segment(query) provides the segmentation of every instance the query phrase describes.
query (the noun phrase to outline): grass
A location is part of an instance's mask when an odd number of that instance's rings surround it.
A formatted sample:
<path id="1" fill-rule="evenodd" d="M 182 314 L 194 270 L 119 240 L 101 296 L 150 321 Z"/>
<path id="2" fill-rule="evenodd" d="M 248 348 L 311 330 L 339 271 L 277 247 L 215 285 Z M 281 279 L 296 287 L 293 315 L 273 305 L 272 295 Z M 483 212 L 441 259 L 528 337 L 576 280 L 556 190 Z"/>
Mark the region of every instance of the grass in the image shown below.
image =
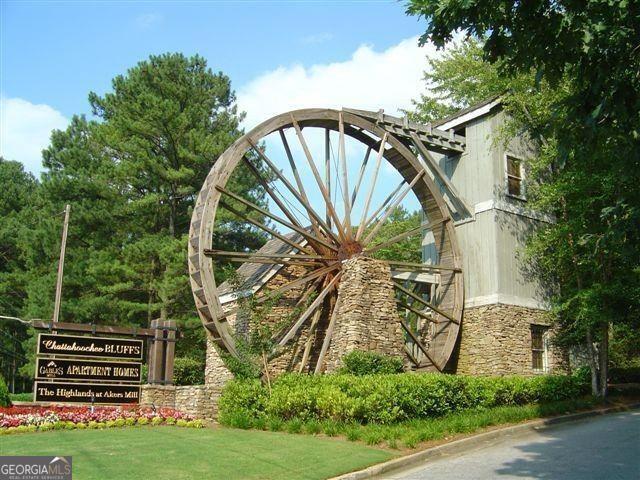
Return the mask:
<path id="1" fill-rule="evenodd" d="M 595 399 L 589 398 L 577 399 L 541 404 L 496 407 L 488 409 L 467 410 L 437 418 L 409 420 L 387 425 L 332 422 L 327 420 L 320 422 L 313 420 L 306 423 L 296 419 L 287 422 L 272 418 L 262 419 L 253 426 L 249 420 L 243 421 L 241 427 L 264 429 L 280 431 L 309 433 L 343 437 L 352 442 L 360 442 L 372 446 L 381 446 L 393 449 L 402 448 L 413 449 L 423 443 L 441 440 L 456 435 L 473 433 L 492 426 L 513 424 L 537 418 L 553 416 L 590 408 L 596 404 Z"/>
<path id="2" fill-rule="evenodd" d="M 391 452 L 341 440 L 314 436 L 257 431 L 247 431 L 225 428 L 188 429 L 168 427 L 141 427 L 100 430 L 79 430 L 18 434 L 0 436 L 0 455 L 42 455 L 73 456 L 73 478 L 86 480 L 110 478 L 127 479 L 169 478 L 176 479 L 208 478 L 241 479 L 324 479 L 387 460 L 395 456 Z"/>

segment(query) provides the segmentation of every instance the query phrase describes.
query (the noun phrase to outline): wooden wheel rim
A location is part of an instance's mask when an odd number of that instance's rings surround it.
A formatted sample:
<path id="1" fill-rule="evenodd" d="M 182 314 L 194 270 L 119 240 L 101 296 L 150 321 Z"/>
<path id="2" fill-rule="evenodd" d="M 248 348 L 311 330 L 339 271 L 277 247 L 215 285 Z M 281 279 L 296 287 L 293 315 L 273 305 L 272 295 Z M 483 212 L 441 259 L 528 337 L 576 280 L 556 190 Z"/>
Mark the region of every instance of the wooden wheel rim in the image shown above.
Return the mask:
<path id="1" fill-rule="evenodd" d="M 371 148 L 386 135 L 386 145 L 390 145 L 383 156 L 400 174 L 408 184 L 419 173 L 425 170 L 421 162 L 402 139 L 380 126 L 356 114 L 332 109 L 303 109 L 280 114 L 262 123 L 240 138 L 222 154 L 211 169 L 197 197 L 190 225 L 188 252 L 188 262 L 191 284 L 199 316 L 217 346 L 233 355 L 237 355 L 231 327 L 224 316 L 214 277 L 214 265 L 211 259 L 204 255 L 204 250 L 211 249 L 217 209 L 222 195 L 217 187 L 224 187 L 245 153 L 268 135 L 282 129 L 293 128 L 293 119 L 302 127 L 316 127 L 338 131 L 340 116 L 348 130 L 344 133 Z M 432 230 L 438 247 L 439 264 L 451 270 L 441 273 L 441 284 L 445 286 L 438 303 L 438 309 L 441 313 L 434 312 L 436 322 L 433 338 L 425 353 L 429 360 L 423 367 L 440 370 L 444 369 L 455 347 L 462 318 L 464 296 L 460 254 L 453 223 L 439 189 L 428 174 L 423 174 L 411 189 L 418 199 L 431 224 L 439 225 Z"/>

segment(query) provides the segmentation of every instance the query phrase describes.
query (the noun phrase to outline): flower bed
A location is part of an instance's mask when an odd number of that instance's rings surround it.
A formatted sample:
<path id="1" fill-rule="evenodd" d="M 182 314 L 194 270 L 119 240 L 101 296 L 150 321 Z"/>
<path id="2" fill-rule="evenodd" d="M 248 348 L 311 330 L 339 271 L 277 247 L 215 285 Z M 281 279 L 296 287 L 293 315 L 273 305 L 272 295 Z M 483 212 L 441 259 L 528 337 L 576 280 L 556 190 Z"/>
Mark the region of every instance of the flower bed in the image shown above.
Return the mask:
<path id="1" fill-rule="evenodd" d="M 203 428 L 206 424 L 201 420 L 197 419 L 173 409 L 164 408 L 154 409 L 146 407 L 95 407 L 92 412 L 89 406 L 73 407 L 52 406 L 48 407 L 14 407 L 0 408 L 0 435 L 25 432 L 42 431 L 65 429 L 95 429 L 143 425 L 174 425 L 182 427 Z"/>

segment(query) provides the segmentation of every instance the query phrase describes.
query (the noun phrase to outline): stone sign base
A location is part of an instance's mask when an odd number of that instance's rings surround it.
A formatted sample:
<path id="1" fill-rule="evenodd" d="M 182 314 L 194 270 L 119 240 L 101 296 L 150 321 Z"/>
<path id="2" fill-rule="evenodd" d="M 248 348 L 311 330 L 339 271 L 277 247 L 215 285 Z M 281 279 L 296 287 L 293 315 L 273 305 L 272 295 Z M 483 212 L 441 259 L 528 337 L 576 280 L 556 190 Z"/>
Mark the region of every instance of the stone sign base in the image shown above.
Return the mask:
<path id="1" fill-rule="evenodd" d="M 147 384 L 142 386 L 140 404 L 142 406 L 149 406 L 171 408 L 198 418 L 213 420 L 217 418 L 218 408 L 218 400 L 221 394 L 222 389 L 218 386 L 207 385 L 185 386 L 175 386 L 151 385 Z"/>

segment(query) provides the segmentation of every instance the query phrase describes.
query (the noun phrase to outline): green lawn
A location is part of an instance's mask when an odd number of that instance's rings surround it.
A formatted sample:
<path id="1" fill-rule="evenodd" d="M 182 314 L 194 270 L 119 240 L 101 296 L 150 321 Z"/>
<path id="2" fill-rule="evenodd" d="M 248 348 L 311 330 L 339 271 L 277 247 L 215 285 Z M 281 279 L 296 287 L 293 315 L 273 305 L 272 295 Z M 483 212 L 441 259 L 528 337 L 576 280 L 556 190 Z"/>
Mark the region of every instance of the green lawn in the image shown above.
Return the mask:
<path id="1" fill-rule="evenodd" d="M 115 478 L 122 479 L 139 479 L 160 478 L 183 479 L 322 479 L 362 468 L 392 458 L 393 453 L 361 444 L 334 439 L 272 432 L 250 431 L 221 428 L 192 429 L 168 427 L 143 427 L 101 430 L 80 430 L 31 433 L 0 436 L 0 455 L 73 455 L 73 476 L 78 480 Z"/>

